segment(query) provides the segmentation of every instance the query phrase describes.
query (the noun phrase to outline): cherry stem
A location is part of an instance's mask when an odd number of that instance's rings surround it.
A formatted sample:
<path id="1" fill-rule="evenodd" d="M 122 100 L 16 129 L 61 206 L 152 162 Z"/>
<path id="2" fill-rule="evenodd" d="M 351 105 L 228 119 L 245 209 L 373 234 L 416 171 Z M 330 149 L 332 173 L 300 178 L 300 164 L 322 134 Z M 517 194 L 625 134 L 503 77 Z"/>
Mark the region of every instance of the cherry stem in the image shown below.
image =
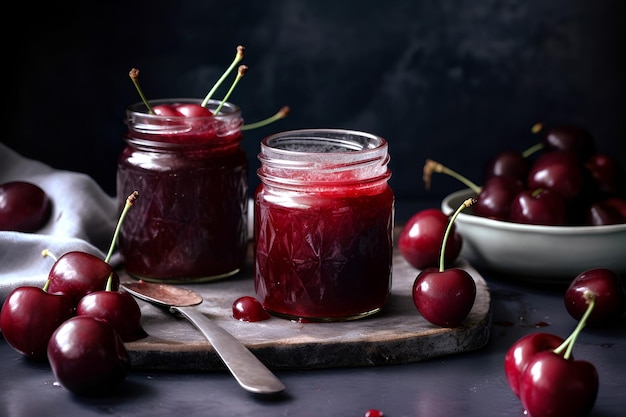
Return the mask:
<path id="1" fill-rule="evenodd" d="M 563 357 L 565 359 L 569 359 L 573 350 L 573 346 L 578 336 L 585 326 L 590 315 L 595 305 L 596 298 L 597 294 L 592 291 L 587 290 L 582 294 L 588 305 L 586 310 L 576 327 L 567 339 L 559 346 L 553 350 L 555 353 L 560 354 L 565 350 Z"/>
<path id="2" fill-rule="evenodd" d="M 206 107 L 209 101 L 215 92 L 235 67 L 243 58 L 245 49 L 243 46 L 239 45 L 234 59 L 230 65 L 220 78 L 214 85 L 205 97 L 201 105 L 201 106 Z"/>
<path id="3" fill-rule="evenodd" d="M 112 256 L 114 250 L 115 244 L 117 241 L 122 224 L 129 210 L 134 204 L 139 194 L 138 191 L 134 191 L 127 197 L 126 202 L 119 219 L 112 239 L 110 247 L 105 259 L 105 262 L 109 262 Z M 106 287 L 106 291 L 112 291 L 112 282 L 113 272 L 108 276 Z"/>
<path id="4" fill-rule="evenodd" d="M 464 184 L 471 189 L 474 193 L 478 194 L 482 191 L 482 187 L 481 187 L 462 175 L 436 161 L 429 159 L 427 159 L 423 169 L 423 180 L 425 183 L 426 189 L 430 188 L 431 177 L 433 172 L 446 174 L 455 178 Z"/>
<path id="5" fill-rule="evenodd" d="M 248 68 L 248 67 L 244 65 L 240 65 L 238 69 L 238 72 L 236 77 L 227 93 L 222 100 L 219 105 L 215 110 L 213 114 L 217 115 L 230 96 L 234 90 L 235 87 L 246 72 Z"/>
<path id="6" fill-rule="evenodd" d="M 117 239 L 123 222 L 126 215 L 129 210 L 134 204 L 139 194 L 138 191 L 134 191 L 127 197 L 126 202 L 119 219 L 110 245 L 109 250 L 105 258 L 105 262 L 109 262 L 112 256 Z"/>
<path id="7" fill-rule="evenodd" d="M 42 250 L 42 256 L 45 257 L 51 257 L 55 262 L 59 259 L 56 256 L 47 249 L 43 249 L 45 250 Z"/>
<path id="8" fill-rule="evenodd" d="M 149 114 L 155 114 L 146 97 L 143 92 L 142 88 L 140 86 L 138 81 L 139 73 L 139 69 L 133 68 L 129 71 L 129 75 L 145 106 L 147 107 Z"/>
<path id="9" fill-rule="evenodd" d="M 272 123 L 285 117 L 290 112 L 290 108 L 288 106 L 284 106 L 276 113 L 272 116 L 263 120 L 253 123 L 241 126 L 242 131 L 250 130 L 262 127 Z"/>
<path id="10" fill-rule="evenodd" d="M 442 272 L 444 271 L 445 250 L 448 238 L 454 222 L 463 209 L 471 206 L 478 201 L 474 198 L 468 198 L 460 205 L 450 219 L 447 226 L 446 230 L 444 234 L 440 256 L 440 262 L 439 271 Z"/>

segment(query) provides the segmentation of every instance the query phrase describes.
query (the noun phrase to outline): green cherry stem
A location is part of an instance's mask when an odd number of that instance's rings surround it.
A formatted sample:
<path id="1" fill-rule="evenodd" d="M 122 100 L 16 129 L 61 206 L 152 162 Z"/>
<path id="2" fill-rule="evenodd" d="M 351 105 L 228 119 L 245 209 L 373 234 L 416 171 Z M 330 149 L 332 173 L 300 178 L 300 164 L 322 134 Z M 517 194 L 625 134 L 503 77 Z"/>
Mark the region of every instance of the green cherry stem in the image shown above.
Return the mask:
<path id="1" fill-rule="evenodd" d="M 557 354 L 561 354 L 565 350 L 563 354 L 563 359 L 569 359 L 573 350 L 573 346 L 578 336 L 585 326 L 588 318 L 592 311 L 595 305 L 596 298 L 596 294 L 591 291 L 587 290 L 582 294 L 588 305 L 587 309 L 574 330 L 567 339 L 565 339 L 563 343 L 555 349 L 553 351 Z"/>
<path id="2" fill-rule="evenodd" d="M 139 84 L 138 80 L 139 74 L 139 70 L 135 68 L 132 68 L 129 73 L 129 77 L 130 77 L 144 104 L 147 107 L 149 114 L 155 114 L 146 97 L 144 94 L 142 89 Z"/>
<path id="3" fill-rule="evenodd" d="M 430 187 L 431 179 L 433 172 L 446 174 L 455 178 L 464 184 L 469 188 L 476 194 L 480 194 L 482 187 L 480 186 L 453 170 L 436 161 L 429 159 L 427 159 L 423 169 L 423 180 L 427 189 L 431 188 Z"/>
<path id="4" fill-rule="evenodd" d="M 215 115 L 217 115 L 230 96 L 234 90 L 235 87 L 246 72 L 248 68 L 246 65 L 240 65 L 238 69 L 238 72 L 236 77 L 227 93 L 213 113 Z"/>
<path id="5" fill-rule="evenodd" d="M 120 232 L 121 226 L 127 214 L 130 209 L 134 204 L 139 194 L 138 191 L 134 191 L 127 197 L 126 202 L 119 219 L 107 254 L 104 262 L 109 262 L 113 254 L 114 249 Z M 111 292 L 112 286 L 112 274 L 110 274 L 106 286 L 106 290 Z"/>
<path id="6" fill-rule="evenodd" d="M 290 108 L 288 106 L 284 106 L 276 113 L 272 116 L 263 120 L 254 123 L 243 125 L 241 128 L 242 131 L 250 130 L 262 127 L 272 123 L 285 117 L 290 112 Z"/>
<path id="7" fill-rule="evenodd" d="M 444 271 L 445 250 L 447 243 L 448 238 L 454 222 L 462 210 L 475 204 L 478 201 L 474 198 L 468 198 L 459 206 L 449 221 L 446 230 L 444 234 L 440 256 L 440 262 L 439 271 L 442 272 Z"/>
<path id="8" fill-rule="evenodd" d="M 237 47 L 237 51 L 235 57 L 230 65 L 227 69 L 213 86 L 207 94 L 202 102 L 201 106 L 206 107 L 209 101 L 215 92 L 218 88 L 232 71 L 239 62 L 243 59 L 244 55 L 245 48 L 240 45 Z"/>

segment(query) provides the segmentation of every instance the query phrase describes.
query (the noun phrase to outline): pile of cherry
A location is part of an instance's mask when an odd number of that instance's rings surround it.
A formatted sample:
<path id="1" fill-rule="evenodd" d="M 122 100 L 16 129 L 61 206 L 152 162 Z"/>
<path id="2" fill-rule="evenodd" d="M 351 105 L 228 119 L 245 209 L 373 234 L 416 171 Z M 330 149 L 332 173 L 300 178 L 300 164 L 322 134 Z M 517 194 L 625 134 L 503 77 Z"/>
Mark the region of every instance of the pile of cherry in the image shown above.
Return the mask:
<path id="1" fill-rule="evenodd" d="M 593 364 L 587 361 L 574 359 L 572 352 L 576 339 L 585 326 L 604 327 L 608 328 L 619 321 L 626 312 L 626 281 L 613 270 L 605 268 L 594 268 L 582 272 L 571 281 L 564 295 L 564 304 L 569 315 L 578 321 L 576 328 L 567 338 L 544 332 L 531 333 L 521 338 L 507 350 L 504 360 L 504 371 L 511 390 L 521 401 L 523 406 L 530 417 L 586 417 L 595 405 L 599 384 L 599 376 Z M 477 199 L 468 199 L 450 217 L 438 209 L 425 209 L 413 215 L 401 231 L 398 243 L 400 253 L 407 262 L 420 271 L 415 278 L 412 295 L 415 306 L 424 319 L 438 326 L 455 327 L 462 326 L 467 318 L 475 300 L 476 291 L 475 282 L 469 273 L 461 268 L 452 266 L 459 256 L 463 241 L 453 222 L 462 210 L 477 203 Z"/>
<path id="2" fill-rule="evenodd" d="M 478 201 L 473 208 L 473 214 L 498 220 L 527 224 L 568 226 L 626 224 L 626 172 L 620 161 L 609 154 L 598 152 L 594 137 L 586 129 L 572 125 L 559 125 L 548 127 L 538 123 L 531 130 L 541 138 L 537 144 L 522 152 L 507 150 L 496 155 L 488 162 L 482 187 L 455 171 L 433 160 L 427 160 L 423 170 L 426 187 L 430 187 L 432 172 L 450 174 L 476 193 Z"/>
<path id="3" fill-rule="evenodd" d="M 44 250 L 43 255 L 56 258 L 43 288 L 32 286 L 19 286 L 12 290 L 4 301 L 0 314 L 0 329 L 7 343 L 15 350 L 31 360 L 48 361 L 58 382 L 74 394 L 99 395 L 109 392 L 125 379 L 130 369 L 130 359 L 124 343 L 148 336 L 141 325 L 141 311 L 134 297 L 120 287 L 119 277 L 109 262 L 121 223 L 126 213 L 137 197 L 136 192 L 129 196 L 119 221 L 108 256 L 104 260 L 90 253 L 79 251 L 70 251 L 58 258 Z"/>

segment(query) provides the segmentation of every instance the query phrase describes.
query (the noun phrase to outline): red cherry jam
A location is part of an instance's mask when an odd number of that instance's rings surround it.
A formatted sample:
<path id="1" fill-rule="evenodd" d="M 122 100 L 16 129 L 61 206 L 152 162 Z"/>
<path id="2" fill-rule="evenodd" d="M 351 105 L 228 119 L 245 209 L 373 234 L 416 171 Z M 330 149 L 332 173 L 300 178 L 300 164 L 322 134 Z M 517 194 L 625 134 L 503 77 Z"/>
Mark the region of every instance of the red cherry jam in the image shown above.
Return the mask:
<path id="1" fill-rule="evenodd" d="M 392 263 L 392 234 L 394 219 L 394 195 L 388 184 L 389 179 L 387 142 L 383 138 L 362 132 L 331 129 L 315 129 L 285 132 L 265 138 L 261 143 L 259 176 L 262 181 L 255 193 L 255 238 L 254 283 L 257 296 L 267 311 L 275 315 L 300 322 L 350 320 L 374 314 L 382 309 L 390 296 Z"/>
<path id="2" fill-rule="evenodd" d="M 227 277 L 238 272 L 244 263 L 247 249 L 247 157 L 240 143 L 242 139 L 241 128 L 243 122 L 239 108 L 227 102 L 216 116 L 210 114 L 200 117 L 169 116 L 148 114 L 144 105 L 140 103 L 130 107 L 127 112 L 127 145 L 118 160 L 117 191 L 122 208 L 124 198 L 136 189 L 139 196 L 120 229 L 119 246 L 127 273 L 148 281 L 171 282 L 199 282 Z M 200 103 L 200 99 L 152 100 L 151 105 L 156 106 L 168 103 Z M 209 101 L 208 109 L 215 109 L 220 101 Z"/>

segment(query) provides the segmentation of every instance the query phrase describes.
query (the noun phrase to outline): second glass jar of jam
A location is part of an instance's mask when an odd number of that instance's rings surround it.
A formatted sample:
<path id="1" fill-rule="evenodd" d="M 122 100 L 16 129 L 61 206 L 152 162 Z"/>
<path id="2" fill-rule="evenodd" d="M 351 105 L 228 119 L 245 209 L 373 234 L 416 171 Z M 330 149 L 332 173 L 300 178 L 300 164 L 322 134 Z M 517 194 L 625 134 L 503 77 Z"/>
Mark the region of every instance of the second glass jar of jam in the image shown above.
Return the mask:
<path id="1" fill-rule="evenodd" d="M 247 251 L 247 207 L 248 177 L 247 156 L 240 144 L 242 138 L 241 127 L 243 123 L 240 108 L 226 102 L 217 115 L 186 117 L 149 114 L 144 103 L 137 103 L 127 110 L 126 123 L 128 127 L 125 139 L 127 144 L 118 161 L 117 190 L 120 207 L 134 190 L 139 191 L 139 197 L 125 219 L 119 234 L 119 250 L 123 257 L 126 271 L 137 278 L 163 282 L 200 282 L 222 278 L 235 274 L 243 265 Z M 200 104 L 201 100 L 191 99 L 150 100 L 151 106 L 155 107 L 161 104 Z M 213 112 L 221 102 L 210 100 L 207 107 Z"/>
<path id="2" fill-rule="evenodd" d="M 259 176 L 262 181 L 255 193 L 255 238 L 254 283 L 257 296 L 267 310 L 277 316 L 300 321 L 344 321 L 368 316 L 382 310 L 390 295 L 393 251 L 394 195 L 387 182 L 390 176 L 388 146 L 383 138 L 363 132 L 333 129 L 311 129 L 284 132 L 267 137 L 261 143 Z"/>

